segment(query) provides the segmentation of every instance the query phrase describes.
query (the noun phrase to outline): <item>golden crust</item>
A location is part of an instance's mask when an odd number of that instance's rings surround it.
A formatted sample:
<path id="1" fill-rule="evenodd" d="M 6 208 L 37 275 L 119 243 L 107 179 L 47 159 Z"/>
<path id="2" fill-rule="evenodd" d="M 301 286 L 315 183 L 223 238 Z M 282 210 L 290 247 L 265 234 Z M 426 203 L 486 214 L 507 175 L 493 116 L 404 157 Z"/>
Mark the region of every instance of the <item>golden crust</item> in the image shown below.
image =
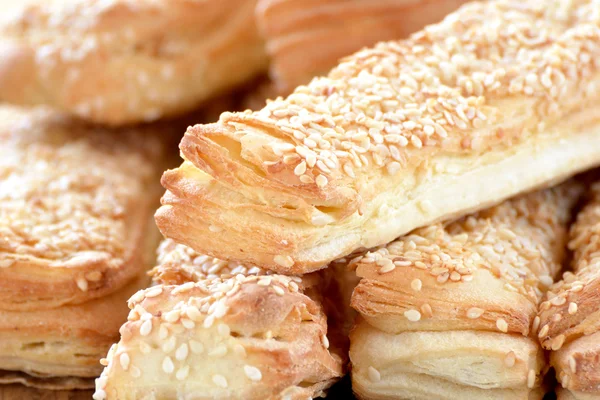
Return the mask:
<path id="1" fill-rule="evenodd" d="M 89 120 L 114 125 L 152 120 L 189 110 L 218 93 L 245 81 L 266 68 L 267 60 L 263 43 L 255 26 L 254 11 L 256 0 L 204 0 L 117 1 L 74 0 L 70 1 L 35 1 L 21 7 L 4 18 L 0 28 L 0 100 L 25 105 L 46 104 Z"/>
<path id="2" fill-rule="evenodd" d="M 600 292 L 600 268 L 598 264 L 598 252 L 600 248 L 600 183 L 595 183 L 591 188 L 589 201 L 579 213 L 570 233 L 569 249 L 573 251 L 573 272 L 566 272 L 562 280 L 551 287 L 539 309 L 540 323 L 539 333 L 540 341 L 546 349 L 558 350 L 562 345 L 585 335 L 589 335 L 600 330 L 600 312 L 598 308 Z"/>
<path id="3" fill-rule="evenodd" d="M 269 102 L 261 111 L 223 114 L 217 123 L 192 127 L 186 133 L 180 146 L 185 161 L 180 168 L 166 172 L 161 181 L 168 191 L 155 218 L 163 234 L 210 256 L 256 265 L 282 273 L 300 273 L 315 270 L 358 249 L 378 246 L 419 227 L 490 206 L 523 191 L 548 185 L 599 163 L 600 134 L 596 119 L 600 76 L 595 60 L 600 56 L 600 20 L 591 1 L 552 0 L 543 4 L 534 0 L 502 0 L 467 4 L 440 23 L 432 25 L 405 41 L 381 43 L 344 59 L 329 75 L 297 88 L 290 96 Z"/>
<path id="4" fill-rule="evenodd" d="M 388 332 L 435 330 L 458 330 L 465 329 L 510 332 L 528 336 L 543 292 L 559 273 L 564 256 L 570 212 L 582 192 L 582 185 L 570 182 L 555 188 L 537 192 L 504 202 L 500 205 L 447 224 L 438 224 L 416 230 L 410 234 L 354 260 L 353 263 L 361 280 L 352 297 L 352 305 L 371 325 Z"/>
<path id="5" fill-rule="evenodd" d="M 128 310 L 125 304 L 128 298 L 134 293 L 148 284 L 148 277 L 140 276 L 112 294 L 77 305 L 66 305 L 51 309 L 24 311 L 0 311 L 0 370 L 21 371 L 37 379 L 29 379 L 29 386 L 44 387 L 58 380 L 52 378 L 68 376 L 92 378 L 98 376 L 102 368 L 97 362 L 119 335 L 119 328 L 126 319 Z M 14 378 L 18 380 L 18 375 L 13 374 Z M 44 378 L 51 378 L 47 383 Z"/>
<path id="6" fill-rule="evenodd" d="M 25 110 L 2 105 L 0 109 L 0 152 L 2 160 L 0 164 L 0 286 L 0 310 L 35 310 L 82 302 L 114 292 L 149 266 L 146 251 L 147 244 L 152 241 L 152 229 L 149 225 L 153 207 L 159 195 L 154 180 L 162 165 L 162 146 L 157 136 L 165 131 L 161 128 L 124 129 L 113 132 L 81 123 L 47 110 Z"/>
<path id="7" fill-rule="evenodd" d="M 576 391 L 591 395 L 599 396 L 600 375 L 598 371 L 598 367 L 600 358 L 600 332 L 595 332 L 570 342 L 559 349 L 550 353 L 550 359 L 551 365 L 555 368 L 557 379 L 563 388 L 572 391 Z"/>
<path id="8" fill-rule="evenodd" d="M 343 375 L 343 359 L 329 349 L 327 320 L 319 301 L 307 296 L 303 287 L 304 279 L 279 275 L 263 276 L 245 276 L 240 274 L 230 278 L 210 278 L 177 286 L 159 285 L 140 292 L 131 298 L 129 321 L 121 329 L 121 340 L 109 351 L 104 372 L 97 381 L 94 399 L 131 399 L 149 396 L 165 399 L 174 398 L 183 391 L 192 397 L 196 394 L 205 398 L 258 399 L 274 399 L 279 398 L 302 399 L 321 395 L 322 391 Z"/>
<path id="9" fill-rule="evenodd" d="M 404 38 L 426 25 L 438 21 L 465 2 L 465 0 L 429 0 L 416 2 L 403 0 L 313 0 L 299 2 L 292 0 L 259 0 L 257 6 L 257 23 L 266 43 L 267 52 L 271 58 L 270 73 L 280 92 L 288 93 L 296 86 L 308 83 L 313 77 L 325 74 L 343 57 L 379 41 Z"/>

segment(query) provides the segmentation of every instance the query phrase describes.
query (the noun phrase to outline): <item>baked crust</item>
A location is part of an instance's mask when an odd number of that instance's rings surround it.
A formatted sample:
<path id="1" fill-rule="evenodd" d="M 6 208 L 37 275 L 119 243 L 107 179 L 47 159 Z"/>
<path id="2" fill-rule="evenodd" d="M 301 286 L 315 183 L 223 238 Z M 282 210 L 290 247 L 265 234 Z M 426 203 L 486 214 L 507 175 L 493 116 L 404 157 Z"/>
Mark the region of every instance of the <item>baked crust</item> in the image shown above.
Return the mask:
<path id="1" fill-rule="evenodd" d="M 314 0 L 299 2 L 292 0 L 259 0 L 256 13 L 258 26 L 266 42 L 266 48 L 271 60 L 269 68 L 271 77 L 276 84 L 280 93 L 289 93 L 298 85 L 307 84 L 313 77 L 326 74 L 342 58 L 366 46 L 371 46 L 380 41 L 404 38 L 428 24 L 437 22 L 466 1 L 462 0 L 428 0 L 415 2 L 408 0 Z"/>
<path id="2" fill-rule="evenodd" d="M 351 334 L 350 358 L 352 362 L 353 388 L 362 399 L 412 398 L 417 399 L 439 398 L 444 399 L 474 398 L 493 399 L 541 399 L 544 393 L 541 387 L 542 379 L 547 369 L 544 355 L 535 335 L 538 323 L 536 306 L 541 302 L 543 293 L 558 275 L 564 259 L 571 213 L 581 196 L 584 185 L 574 180 L 557 187 L 524 195 L 458 220 L 418 229 L 406 236 L 352 260 L 350 266 L 355 268 L 360 281 L 353 293 L 351 305 L 362 316 Z"/>
<path id="3" fill-rule="evenodd" d="M 22 311 L 10 311 L 0 310 L 0 370 L 16 372 L 0 375 L 2 382 L 21 383 L 25 379 L 27 386 L 61 388 L 71 385 L 89 388 L 89 382 L 82 380 L 66 380 L 62 377 L 94 378 L 103 370 L 98 361 L 119 336 L 119 328 L 126 319 L 128 314 L 127 299 L 138 290 L 147 286 L 149 278 L 142 275 L 112 294 L 77 305 L 65 305 L 57 308 Z M 16 371 L 23 372 L 30 376 L 19 375 Z"/>
<path id="4" fill-rule="evenodd" d="M 381 245 L 419 227 L 482 209 L 527 190 L 546 186 L 600 163 L 597 87 L 600 77 L 595 61 L 600 55 L 600 31 L 594 4 L 587 1 L 554 0 L 542 3 L 534 0 L 505 0 L 467 4 L 445 19 L 403 41 L 382 43 L 346 58 L 329 75 L 297 88 L 288 98 L 274 100 L 258 112 L 223 113 L 218 123 L 190 127 L 179 145 L 185 161 L 178 169 L 167 171 L 161 180 L 167 191 L 155 219 L 164 235 L 211 256 L 255 265 L 281 273 L 294 274 L 316 270 L 356 250 Z"/>
<path id="5" fill-rule="evenodd" d="M 184 0 L 139 1 L 121 0 L 107 2 L 98 0 L 37 1 L 22 5 L 16 12 L 6 15 L 0 27 L 0 100 L 25 105 L 45 104 L 95 122 L 113 125 L 155 120 L 162 117 L 189 111 L 205 100 L 252 77 L 266 68 L 267 60 L 263 43 L 255 25 L 254 11 L 256 0 L 206 1 Z"/>
<path id="6" fill-rule="evenodd" d="M 158 235 L 150 224 L 152 211 L 159 196 L 158 187 L 154 180 L 163 164 L 163 149 L 158 137 L 166 131 L 162 128 L 135 128 L 112 131 L 87 125 L 46 109 L 27 110 L 3 105 L 0 109 L 0 203 L 0 310 L 39 310 L 79 303 L 113 293 L 151 265 L 147 245 L 155 246 Z"/>

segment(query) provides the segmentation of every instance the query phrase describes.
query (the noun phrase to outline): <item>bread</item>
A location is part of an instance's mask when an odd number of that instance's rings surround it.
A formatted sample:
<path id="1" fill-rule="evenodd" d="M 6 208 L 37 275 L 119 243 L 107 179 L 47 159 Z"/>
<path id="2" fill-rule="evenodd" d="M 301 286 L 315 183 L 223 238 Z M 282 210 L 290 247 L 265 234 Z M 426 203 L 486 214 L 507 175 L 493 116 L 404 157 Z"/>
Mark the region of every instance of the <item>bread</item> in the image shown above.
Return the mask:
<path id="1" fill-rule="evenodd" d="M 432 25 L 407 40 L 383 43 L 350 56 L 325 76 L 297 89 L 288 98 L 274 100 L 258 112 L 223 113 L 218 123 L 190 127 L 179 145 L 185 161 L 179 168 L 165 172 L 161 181 L 167 190 L 155 219 L 164 235 L 211 256 L 255 265 L 281 273 L 296 274 L 315 270 L 358 249 L 382 245 L 415 228 L 484 208 L 524 191 L 556 183 L 570 175 L 600 163 L 600 129 L 596 121 L 600 77 L 595 60 L 600 56 L 600 22 L 594 2 L 555 0 L 542 3 L 534 0 L 502 0 L 467 4 L 438 24 Z"/>
<path id="2" fill-rule="evenodd" d="M 140 292 L 131 298 L 129 320 L 121 329 L 121 340 L 111 348 L 105 361 L 106 368 L 96 383 L 95 400 L 155 398 L 165 399 L 186 398 L 221 399 L 302 399 L 322 396 L 324 390 L 343 375 L 344 353 L 333 329 L 328 329 L 327 317 L 324 312 L 328 300 L 321 295 L 320 287 L 327 281 L 315 275 L 300 278 L 274 274 L 266 275 L 256 267 L 245 267 L 199 255 L 183 246 L 167 240 L 159 250 L 159 265 L 152 273 L 158 285 Z"/>
<path id="3" fill-rule="evenodd" d="M 573 271 L 565 273 L 562 280 L 551 287 L 539 309 L 540 324 L 537 333 L 542 346 L 551 352 L 550 359 L 551 365 L 555 368 L 558 380 L 574 399 L 600 398 L 600 376 L 598 372 L 600 365 L 600 315 L 599 306 L 600 268 L 598 254 L 600 247 L 600 183 L 594 183 L 590 189 L 588 201 L 579 213 L 570 233 L 569 249 L 573 252 Z"/>
<path id="4" fill-rule="evenodd" d="M 582 192 L 582 185 L 571 182 L 555 188 L 529 194 L 505 202 L 497 206 L 446 224 L 436 224 L 416 230 L 410 234 L 354 260 L 357 274 L 361 279 L 352 296 L 352 305 L 361 316 L 350 337 L 353 389 L 361 399 L 386 399 L 399 398 L 422 399 L 541 399 L 544 393 L 541 384 L 546 365 L 543 352 L 535 337 L 537 309 L 543 292 L 558 274 L 564 258 L 570 212 Z"/>
<path id="5" fill-rule="evenodd" d="M 292 0 L 259 0 L 256 13 L 258 26 L 265 40 L 267 52 L 271 58 L 270 75 L 281 93 L 290 93 L 296 86 L 308 83 L 313 77 L 323 75 L 338 63 L 339 59 L 365 47 L 370 46 L 380 41 L 401 39 L 431 23 L 437 22 L 466 1 L 462 0 L 428 0 L 422 1 L 400 0 L 313 0 L 299 2 Z"/>
<path id="6" fill-rule="evenodd" d="M 127 299 L 134 293 L 148 284 L 148 278 L 141 275 L 116 292 L 81 304 L 60 306 L 56 308 L 25 311 L 0 311 L 0 370 L 14 371 L 12 375 L 0 376 L 2 383 L 24 382 L 30 386 L 39 387 L 65 388 L 73 385 L 56 384 L 66 377 L 91 378 L 86 381 L 80 380 L 76 388 L 93 388 L 93 378 L 98 376 L 103 368 L 97 363 L 119 336 L 119 328 L 126 319 L 128 310 L 126 304 Z M 28 375 L 14 373 L 19 371 Z"/>
<path id="7" fill-rule="evenodd" d="M 14 12 L 6 15 L 0 24 L 0 101 L 29 105 L 44 104 L 95 122 L 116 125 L 152 120 L 189 111 L 216 94 L 245 81 L 267 68 L 267 57 L 255 24 L 254 11 L 256 0 L 160 0 L 156 1 L 38 0 L 23 4 Z"/>
<path id="8" fill-rule="evenodd" d="M 8 106 L 0 106 L 0 240 L 0 310 L 40 311 L 69 304 L 77 304 L 115 292 L 152 265 L 150 247 L 156 247 L 158 233 L 150 226 L 152 213 L 160 194 L 155 180 L 164 163 L 162 145 L 157 136 L 164 134 L 163 128 L 134 128 L 112 131 L 87 125 L 46 109 L 27 110 Z"/>

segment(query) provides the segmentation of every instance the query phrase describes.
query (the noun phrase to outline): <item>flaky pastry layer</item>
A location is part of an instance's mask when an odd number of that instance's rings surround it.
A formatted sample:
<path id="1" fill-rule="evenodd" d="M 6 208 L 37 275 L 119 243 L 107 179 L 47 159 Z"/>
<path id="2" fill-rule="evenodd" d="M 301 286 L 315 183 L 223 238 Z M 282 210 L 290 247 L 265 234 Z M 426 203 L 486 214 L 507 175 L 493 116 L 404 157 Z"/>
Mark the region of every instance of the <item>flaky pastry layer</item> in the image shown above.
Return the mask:
<path id="1" fill-rule="evenodd" d="M 203 101 L 250 78 L 266 68 L 267 57 L 255 24 L 254 11 L 256 0 L 206 1 L 181 0 L 137 1 L 124 0 L 108 1 L 84 0 L 36 0 L 15 8 L 16 12 L 4 13 L 0 27 L 0 100 L 25 105 L 45 104 L 95 122 L 116 125 L 152 120 L 189 111 Z"/>
<path id="2" fill-rule="evenodd" d="M 161 180 L 167 191 L 155 218 L 163 234 L 210 256 L 252 264 L 282 273 L 301 273 L 317 269 L 358 249 L 382 245 L 418 227 L 488 207 L 521 192 L 552 184 L 600 163 L 599 85 L 600 17 L 594 0 L 504 0 L 472 3 L 403 41 L 381 43 L 344 59 L 329 75 L 297 88 L 290 96 L 271 101 L 261 111 L 223 114 L 217 123 L 191 127 L 179 145 L 185 160 L 180 168 L 166 172 Z"/>
<path id="3" fill-rule="evenodd" d="M 313 77 L 323 75 L 338 63 L 339 59 L 361 49 L 366 46 L 371 46 L 379 41 L 401 39 L 431 23 L 437 22 L 466 1 L 464 0 L 429 0 L 416 2 L 403 0 L 313 0 L 299 2 L 292 0 L 259 0 L 256 13 L 258 26 L 266 42 L 266 48 L 271 60 L 269 68 L 271 77 L 281 93 L 288 93 L 299 85 L 308 83 Z"/>
<path id="4" fill-rule="evenodd" d="M 0 310 L 37 310 L 82 302 L 114 292 L 152 265 L 147 252 L 148 243 L 156 241 L 158 234 L 150 224 L 152 212 L 159 196 L 158 187 L 155 180 L 163 164 L 163 147 L 157 136 L 170 131 L 163 127 L 130 128 L 113 131 L 88 125 L 46 109 L 29 110 L 3 105 L 0 109 L 0 259 Z"/>

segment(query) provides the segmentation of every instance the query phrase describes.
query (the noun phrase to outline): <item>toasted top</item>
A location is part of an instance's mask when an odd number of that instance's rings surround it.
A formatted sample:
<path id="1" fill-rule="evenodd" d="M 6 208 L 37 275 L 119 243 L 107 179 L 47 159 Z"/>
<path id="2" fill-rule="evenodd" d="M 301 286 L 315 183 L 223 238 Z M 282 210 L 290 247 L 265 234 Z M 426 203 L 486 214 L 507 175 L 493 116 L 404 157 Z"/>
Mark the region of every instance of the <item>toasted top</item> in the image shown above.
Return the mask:
<path id="1" fill-rule="evenodd" d="M 91 292 L 109 283 L 115 289 L 125 281 L 113 282 L 112 274 L 124 269 L 139 270 L 134 264 L 141 265 L 145 230 L 154 200 L 153 182 L 162 162 L 162 146 L 152 128 L 135 128 L 113 131 L 85 124 L 45 109 L 26 110 L 2 105 L 0 109 L 0 203 L 0 274 L 4 282 L 1 286 L 0 297 L 9 297 L 5 301 L 17 303 L 40 300 L 38 307 L 46 300 L 48 306 L 74 301 L 77 295 L 71 292 Z M 30 286 L 31 293 L 21 293 L 13 299 L 20 286 Z M 133 276 L 127 273 L 123 281 Z M 14 281 L 23 281 L 23 285 L 17 285 Z"/>
<path id="2" fill-rule="evenodd" d="M 537 192 L 504 202 L 500 205 L 447 224 L 438 224 L 419 229 L 377 250 L 355 259 L 353 263 L 361 280 L 352 297 L 352 305 L 373 325 L 385 331 L 470 329 L 512 332 L 528 335 L 543 293 L 560 271 L 563 259 L 570 213 L 583 188 L 574 182 L 551 189 Z"/>
<path id="3" fill-rule="evenodd" d="M 404 225 L 382 237 L 370 223 L 382 214 L 373 200 L 387 194 L 401 206 L 413 199 L 422 187 L 446 173 L 457 179 L 483 165 L 498 163 L 513 148 L 564 133 L 547 129 L 570 113 L 596 105 L 598 74 L 596 60 L 600 54 L 600 17 L 594 0 L 553 0 L 541 3 L 535 0 L 502 0 L 467 4 L 443 20 L 402 41 L 385 42 L 347 57 L 325 77 L 314 78 L 307 86 L 299 86 L 290 96 L 269 102 L 261 111 L 222 114 L 218 123 L 190 127 L 180 145 L 185 161 L 179 169 L 165 173 L 163 184 L 169 191 L 157 219 L 163 233 L 210 255 L 256 263 L 281 272 L 313 270 L 362 246 L 378 245 L 393 235 L 405 234 Z M 201 216 L 222 233 L 210 232 L 210 240 L 195 233 L 186 240 L 173 230 L 178 207 L 193 206 L 193 195 L 202 199 Z M 263 235 L 272 250 L 242 254 L 224 243 L 226 237 L 242 243 L 244 233 L 267 230 L 277 232 Z M 232 203 L 227 213 L 235 212 L 240 227 L 214 211 L 227 199 Z M 449 210 L 443 217 L 463 210 Z"/>
<path id="4" fill-rule="evenodd" d="M 568 343 L 582 336 L 590 335 L 600 330 L 600 314 L 598 307 L 600 290 L 600 183 L 596 183 L 591 186 L 589 201 L 579 213 L 570 233 L 569 249 L 573 252 L 572 266 L 574 270 L 565 273 L 562 280 L 553 285 L 549 290 L 544 302 L 540 304 L 539 313 L 541 321 L 539 331 L 539 337 L 543 346 L 548 349 L 557 350 L 561 348 L 564 343 Z"/>

